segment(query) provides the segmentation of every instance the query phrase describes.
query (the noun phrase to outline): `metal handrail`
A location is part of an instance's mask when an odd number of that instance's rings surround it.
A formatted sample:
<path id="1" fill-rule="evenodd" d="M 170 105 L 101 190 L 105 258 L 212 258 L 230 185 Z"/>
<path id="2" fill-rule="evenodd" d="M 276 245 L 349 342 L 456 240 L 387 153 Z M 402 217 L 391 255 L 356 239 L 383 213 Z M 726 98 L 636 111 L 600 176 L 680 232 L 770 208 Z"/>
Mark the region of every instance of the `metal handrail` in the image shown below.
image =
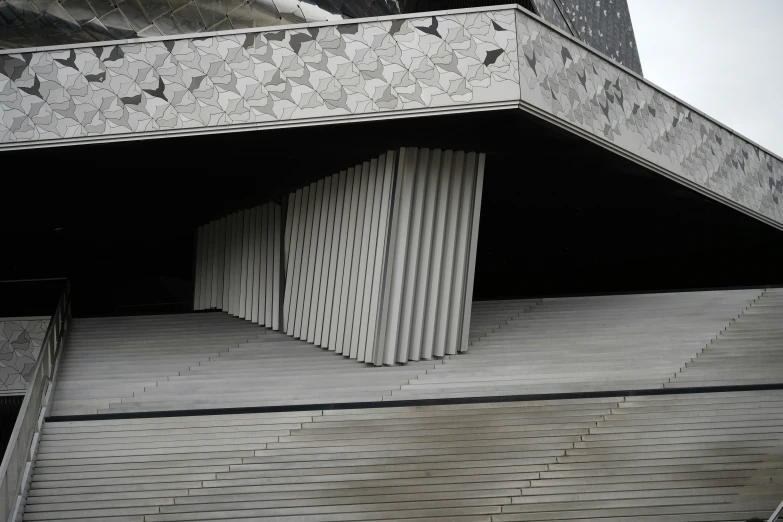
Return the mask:
<path id="1" fill-rule="evenodd" d="M 53 278 L 44 278 L 24 279 L 20 279 L 0 280 L 0 283 L 15 283 L 34 282 L 38 282 L 61 281 L 67 281 L 67 278 L 61 277 L 55 277 Z"/>
<path id="2" fill-rule="evenodd" d="M 70 288 L 67 280 L 55 311 L 47 329 L 37 363 L 18 414 L 11 437 L 0 467 L 0 521 L 20 522 L 24 503 L 31 479 L 33 465 L 37 451 L 40 432 L 51 393 L 51 381 L 58 356 L 70 318 Z"/>
<path id="3" fill-rule="evenodd" d="M 768 520 L 768 522 L 776 522 L 783 511 L 783 501 L 780 502 L 780 503 L 772 514 Z"/>

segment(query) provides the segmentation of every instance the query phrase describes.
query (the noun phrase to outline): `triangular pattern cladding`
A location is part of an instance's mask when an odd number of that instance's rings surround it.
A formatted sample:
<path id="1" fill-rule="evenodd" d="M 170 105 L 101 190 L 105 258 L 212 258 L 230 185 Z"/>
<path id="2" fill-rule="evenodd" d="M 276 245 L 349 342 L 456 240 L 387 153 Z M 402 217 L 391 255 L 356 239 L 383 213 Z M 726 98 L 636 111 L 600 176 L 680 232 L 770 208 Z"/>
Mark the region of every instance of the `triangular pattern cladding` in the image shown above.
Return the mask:
<path id="1" fill-rule="evenodd" d="M 563 5 L 559 4 L 559 0 L 533 0 L 539 14 L 543 19 L 559 28 L 569 34 L 573 34 L 573 33 L 565 17 Z"/>
<path id="2" fill-rule="evenodd" d="M 557 122 L 587 134 L 668 175 L 755 215 L 783 226 L 783 162 L 688 107 L 525 12 L 511 9 L 240 34 L 0 55 L 0 148 L 110 137 L 153 136 L 157 133 L 210 132 L 229 126 L 248 129 L 320 118 L 384 117 L 406 111 L 461 110 L 476 105 L 517 106 L 547 113 Z"/>
<path id="3" fill-rule="evenodd" d="M 520 58 L 521 102 L 552 115 L 556 120 L 594 137 L 672 174 L 686 183 L 738 205 L 779 224 L 783 224 L 783 207 L 780 198 L 783 188 L 783 164 L 780 160 L 661 92 L 619 67 L 536 20 L 517 12 L 518 54 Z"/>
<path id="4" fill-rule="evenodd" d="M 82 1 L 42 2 L 38 0 L 14 0 L 0 3 L 0 48 L 8 49 L 80 43 L 91 43 L 122 38 L 147 38 L 212 31 L 230 30 L 304 23 L 312 23 L 399 14 L 401 8 L 396 1 L 347 2 L 327 0 L 175 0 L 171 2 L 164 0 Z"/>
<path id="5" fill-rule="evenodd" d="M 129 43 L 104 47 L 36 52 L 24 59 L 20 54 L 0 55 L 0 144 L 214 127 L 440 107 L 478 102 L 515 99 L 519 96 L 513 10 L 287 30 L 225 35 L 160 42 Z M 504 52 L 486 65 L 487 53 L 500 49 Z"/>
<path id="6" fill-rule="evenodd" d="M 627 0 L 533 0 L 541 17 L 568 34 L 575 36 L 594 49 L 641 75 L 642 69 Z"/>
<path id="7" fill-rule="evenodd" d="M 0 392 L 24 392 L 28 384 L 40 354 L 41 348 L 49 323 L 49 319 L 41 319 L 23 320 L 8 319 L 0 321 Z"/>

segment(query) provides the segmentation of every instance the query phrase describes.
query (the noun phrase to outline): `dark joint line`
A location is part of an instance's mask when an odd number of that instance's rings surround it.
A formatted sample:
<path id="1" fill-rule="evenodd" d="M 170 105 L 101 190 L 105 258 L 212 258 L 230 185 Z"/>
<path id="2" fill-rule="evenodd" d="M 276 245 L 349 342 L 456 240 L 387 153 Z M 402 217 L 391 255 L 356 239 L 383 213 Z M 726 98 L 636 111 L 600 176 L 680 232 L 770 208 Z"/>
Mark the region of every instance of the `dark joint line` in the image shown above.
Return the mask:
<path id="1" fill-rule="evenodd" d="M 516 402 L 617 397 L 697 394 L 783 390 L 783 383 L 772 384 L 732 385 L 630 390 L 513 395 L 430 399 L 418 399 L 394 401 L 376 401 L 341 403 L 332 403 L 247 407 L 135 412 L 128 412 L 101 414 L 50 416 L 45 418 L 45 422 L 61 422 L 103 420 L 205 416 L 326 410 L 376 409 L 427 406 Z"/>

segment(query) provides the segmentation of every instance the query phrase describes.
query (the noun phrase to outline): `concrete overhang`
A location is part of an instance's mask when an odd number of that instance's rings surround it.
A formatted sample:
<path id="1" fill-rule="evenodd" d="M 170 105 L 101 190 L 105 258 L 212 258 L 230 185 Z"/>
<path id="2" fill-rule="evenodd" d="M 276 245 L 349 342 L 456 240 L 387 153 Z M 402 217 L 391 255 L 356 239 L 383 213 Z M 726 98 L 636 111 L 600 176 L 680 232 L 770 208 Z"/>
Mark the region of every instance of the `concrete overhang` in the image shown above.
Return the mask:
<path id="1" fill-rule="evenodd" d="M 501 6 L 247 30 L 205 33 L 184 37 L 125 40 L 101 44 L 22 49 L 0 53 L 0 149 L 21 149 L 329 124 L 493 110 L 523 110 L 775 227 L 783 229 L 783 159 L 729 129 L 550 24 L 515 5 Z"/>

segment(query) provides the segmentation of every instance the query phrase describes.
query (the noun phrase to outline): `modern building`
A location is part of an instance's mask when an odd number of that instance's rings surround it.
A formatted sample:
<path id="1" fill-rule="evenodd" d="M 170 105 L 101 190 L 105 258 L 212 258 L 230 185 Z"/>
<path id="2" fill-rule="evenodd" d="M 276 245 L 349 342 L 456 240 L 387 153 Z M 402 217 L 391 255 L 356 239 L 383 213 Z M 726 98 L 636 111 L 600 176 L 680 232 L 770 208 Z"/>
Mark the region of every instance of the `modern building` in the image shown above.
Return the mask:
<path id="1" fill-rule="evenodd" d="M 0 472 L 0 519 L 141 521 L 228 520 L 453 520 L 457 521 L 610 520 L 726 521 L 769 516 L 783 497 L 780 407 L 782 278 L 759 261 L 781 253 L 783 160 L 644 79 L 625 0 L 527 0 L 517 4 L 442 1 L 396 2 L 169 0 L 0 1 L 0 164 L 3 168 L 4 252 L 0 262 L 0 434 L 7 448 Z"/>

